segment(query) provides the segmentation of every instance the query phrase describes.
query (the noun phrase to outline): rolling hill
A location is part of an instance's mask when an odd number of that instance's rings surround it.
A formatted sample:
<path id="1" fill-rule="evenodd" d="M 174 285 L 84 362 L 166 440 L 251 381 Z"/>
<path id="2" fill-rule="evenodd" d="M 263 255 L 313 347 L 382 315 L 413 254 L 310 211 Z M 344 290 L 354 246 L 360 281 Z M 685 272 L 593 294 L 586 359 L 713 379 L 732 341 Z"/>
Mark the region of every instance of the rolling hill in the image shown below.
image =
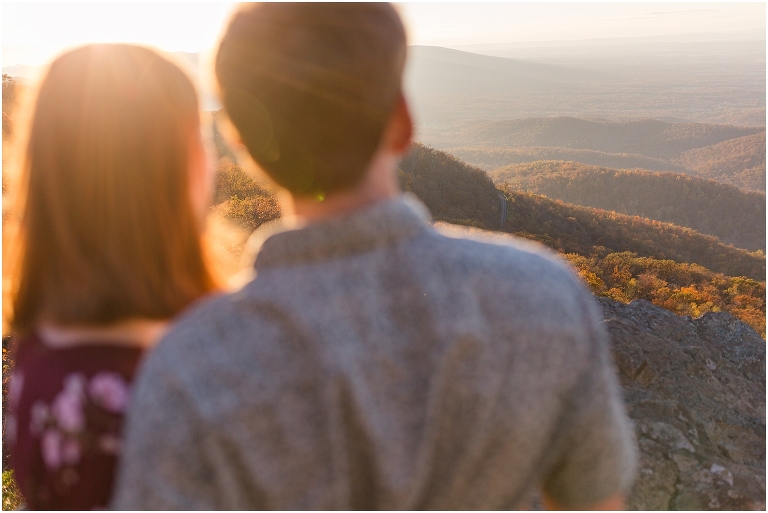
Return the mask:
<path id="1" fill-rule="evenodd" d="M 677 173 L 662 173 L 639 170 L 619 170 L 560 161 L 540 161 L 531 163 L 515 164 L 491 172 L 494 181 L 511 189 L 540 194 L 569 203 L 649 218 L 691 228 L 702 233 L 716 236 L 722 241 L 752 251 L 765 249 L 766 197 L 764 193 L 743 191 L 735 187 L 700 178 Z"/>
<path id="2" fill-rule="evenodd" d="M 550 98 L 556 98 L 565 91 L 580 91 L 584 94 L 591 94 L 583 85 L 590 75 L 586 71 L 565 66 L 542 64 L 523 60 L 494 57 L 433 46 L 413 46 L 408 49 L 409 54 L 404 77 L 404 86 L 419 122 L 452 121 L 463 119 L 497 117 L 499 107 L 510 114 L 518 111 L 527 97 L 543 95 Z"/>
<path id="3" fill-rule="evenodd" d="M 765 132 L 765 127 L 743 127 L 698 123 L 673 123 L 649 119 L 619 122 L 613 121 L 600 121 L 561 116 L 548 118 L 529 118 L 499 121 L 478 121 L 462 123 L 458 130 L 452 129 L 432 134 L 429 143 L 439 148 L 458 146 L 503 147 L 510 148 L 533 147 L 553 147 L 589 150 L 611 153 L 626 153 L 666 160 L 674 158 L 689 150 L 709 146 L 736 138 Z"/>
<path id="4" fill-rule="evenodd" d="M 501 187 L 509 203 L 508 218 L 503 230 L 542 242 L 559 251 L 586 255 L 630 251 L 640 256 L 672 260 L 682 263 L 695 263 L 730 276 L 743 276 L 762 280 L 765 276 L 765 257 L 723 244 L 715 237 L 701 234 L 692 229 L 634 216 L 568 204 L 542 196 Z M 498 203 L 492 183 L 488 175 L 443 152 L 421 145 L 415 145 L 402 161 L 400 167 L 401 187 L 417 194 L 430 209 L 436 219 L 493 230 L 498 228 Z"/>
<path id="5" fill-rule="evenodd" d="M 714 179 L 748 189 L 766 191 L 766 135 L 763 131 L 758 133 L 724 141 L 713 145 L 689 150 L 671 160 L 682 167 L 695 171 L 699 176 Z"/>
<path id="6" fill-rule="evenodd" d="M 592 150 L 575 149 L 551 147 L 493 148 L 477 147 L 455 147 L 444 150 L 467 163 L 487 171 L 495 170 L 513 164 L 546 160 L 552 160 L 571 161 L 589 165 L 608 167 L 618 169 L 643 169 L 653 171 L 671 171 L 684 173 L 691 171 L 684 167 L 664 160 L 634 154 L 622 153 L 609 153 Z"/>
<path id="7" fill-rule="evenodd" d="M 765 334 L 765 256 L 724 245 L 714 237 L 667 223 L 568 204 L 539 195 L 501 188 L 509 204 L 508 218 L 503 228 L 504 232 L 540 242 L 564 254 L 595 294 L 626 302 L 636 299 L 646 299 L 678 314 L 697 317 L 706 312 L 724 310 L 747 322 L 759 333 Z M 420 145 L 415 145 L 401 163 L 399 174 L 402 187 L 415 193 L 425 202 L 436 220 L 463 225 L 466 230 L 485 229 L 496 230 L 498 226 L 498 206 L 489 178 L 480 171 L 443 152 Z M 471 201 L 461 192 L 470 190 L 475 192 Z"/>
<path id="8" fill-rule="evenodd" d="M 506 190 L 510 205 L 510 212 L 505 230 L 512 233 L 539 241 L 561 252 L 603 256 L 609 253 L 629 251 L 641 256 L 684 263 L 695 263 L 717 272 L 732 276 L 745 276 L 759 281 L 765 278 L 765 257 L 723 244 L 716 237 L 704 235 L 690 229 L 637 216 L 630 216 L 587 207 L 575 206 L 530 193 Z"/>
<path id="9" fill-rule="evenodd" d="M 402 160 L 398 171 L 401 188 L 415 194 L 427 205 L 435 219 L 474 226 L 487 229 L 497 229 L 499 221 L 499 205 L 498 192 L 490 177 L 482 170 L 468 166 L 447 153 L 416 144 Z"/>

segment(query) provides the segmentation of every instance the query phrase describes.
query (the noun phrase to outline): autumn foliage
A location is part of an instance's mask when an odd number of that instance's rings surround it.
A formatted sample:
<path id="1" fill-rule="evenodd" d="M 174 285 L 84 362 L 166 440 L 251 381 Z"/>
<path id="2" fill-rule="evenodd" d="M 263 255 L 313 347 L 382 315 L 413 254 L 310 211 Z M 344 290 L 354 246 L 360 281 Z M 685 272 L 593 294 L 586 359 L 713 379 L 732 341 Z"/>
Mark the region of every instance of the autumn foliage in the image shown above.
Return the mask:
<path id="1" fill-rule="evenodd" d="M 571 262 L 594 293 L 625 302 L 643 298 L 681 315 L 698 316 L 710 311 L 726 311 L 746 322 L 765 337 L 765 256 L 760 252 L 752 253 L 722 244 L 716 237 L 703 235 L 691 229 L 635 216 L 569 204 L 539 195 L 502 188 L 508 201 L 509 213 L 502 231 L 541 242 L 563 254 Z M 430 209 L 434 219 L 498 231 L 498 198 L 484 173 L 442 152 L 420 145 L 415 145 L 402 162 L 399 173 L 402 187 L 418 195 Z M 464 201 L 462 191 L 473 191 L 472 201 Z"/>
<path id="2" fill-rule="evenodd" d="M 400 163 L 398 175 L 401 187 L 405 191 L 414 193 L 426 204 L 435 218 L 458 224 L 463 224 L 489 229 L 498 229 L 499 217 L 499 202 L 496 188 L 490 178 L 484 171 L 470 167 L 448 154 L 416 143 Z"/>
<path id="3" fill-rule="evenodd" d="M 214 199 L 214 208 L 221 213 L 227 219 L 241 226 L 252 230 L 264 223 L 280 217 L 280 210 L 270 187 L 256 182 L 238 166 L 226 160 L 221 160 L 218 166 L 216 177 Z"/>
<path id="4" fill-rule="evenodd" d="M 564 254 L 594 293 L 625 302 L 637 299 L 646 299 L 678 314 L 696 317 L 711 311 L 727 311 L 750 325 L 765 337 L 765 257 L 760 253 L 752 253 L 722 244 L 717 238 L 703 235 L 693 230 L 640 217 L 573 205 L 535 194 L 501 188 L 508 200 L 509 212 L 503 231 L 541 242 Z M 400 164 L 398 175 L 402 188 L 417 195 L 428 206 L 434 219 L 491 230 L 499 230 L 499 192 L 487 174 L 443 152 L 416 143 Z M 280 215 L 272 190 L 249 177 L 240 167 L 222 158 L 216 177 L 215 208 L 233 222 L 251 230 Z"/>
<path id="5" fill-rule="evenodd" d="M 766 282 L 742 277 L 731 277 L 716 273 L 696 264 L 683 264 L 670 260 L 660 260 L 639 256 L 630 252 L 608 254 L 604 257 L 593 256 L 589 257 L 572 253 L 564 254 L 594 294 L 626 303 L 636 299 L 644 299 L 678 314 L 696 317 L 708 312 L 726 311 L 746 322 L 765 338 L 766 331 L 765 302 Z"/>
<path id="6" fill-rule="evenodd" d="M 765 191 L 766 187 L 766 133 L 762 132 L 729 140 L 714 145 L 688 150 L 672 160 L 677 164 L 693 170 L 702 177 L 712 178 L 725 183 L 729 183 L 745 189 Z"/>

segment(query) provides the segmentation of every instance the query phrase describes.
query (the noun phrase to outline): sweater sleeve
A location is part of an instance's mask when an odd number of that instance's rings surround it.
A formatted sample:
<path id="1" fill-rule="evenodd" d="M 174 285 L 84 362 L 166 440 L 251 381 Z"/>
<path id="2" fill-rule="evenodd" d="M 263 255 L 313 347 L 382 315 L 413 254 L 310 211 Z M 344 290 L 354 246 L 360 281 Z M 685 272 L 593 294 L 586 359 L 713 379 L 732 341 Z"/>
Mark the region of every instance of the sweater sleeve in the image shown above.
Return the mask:
<path id="1" fill-rule="evenodd" d="M 626 413 L 608 346 L 608 338 L 591 297 L 584 299 L 587 341 L 590 348 L 589 357 L 576 385 L 570 392 L 568 405 L 562 417 L 554 445 L 556 452 L 555 463 L 544 477 L 543 489 L 549 497 L 563 507 L 576 509 L 587 508 L 614 495 L 627 493 L 634 477 L 637 460 L 637 451 L 631 422 Z"/>
<path id="2" fill-rule="evenodd" d="M 213 472 L 206 460 L 203 419 L 196 411 L 194 402 L 180 379 L 173 372 L 174 366 L 160 350 L 155 350 L 149 357 L 137 378 L 127 421 L 123 448 L 111 508 L 119 510 L 217 510 L 217 491 L 214 485 Z"/>

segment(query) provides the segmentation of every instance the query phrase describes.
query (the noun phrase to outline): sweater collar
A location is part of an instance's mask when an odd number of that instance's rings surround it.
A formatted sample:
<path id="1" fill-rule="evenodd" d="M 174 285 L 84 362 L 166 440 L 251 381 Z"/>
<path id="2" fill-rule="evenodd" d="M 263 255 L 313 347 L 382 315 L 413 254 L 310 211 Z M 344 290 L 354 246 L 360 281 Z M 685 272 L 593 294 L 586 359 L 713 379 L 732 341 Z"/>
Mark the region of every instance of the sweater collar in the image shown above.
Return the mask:
<path id="1" fill-rule="evenodd" d="M 256 271 L 274 267 L 318 262 L 392 245 L 402 240 L 412 237 L 427 227 L 431 219 L 429 212 L 423 204 L 411 194 L 402 194 L 396 198 L 378 203 L 352 213 L 315 222 L 291 229 L 279 220 L 259 228 L 252 236 L 249 245 L 252 252 L 259 246 L 255 262 Z"/>

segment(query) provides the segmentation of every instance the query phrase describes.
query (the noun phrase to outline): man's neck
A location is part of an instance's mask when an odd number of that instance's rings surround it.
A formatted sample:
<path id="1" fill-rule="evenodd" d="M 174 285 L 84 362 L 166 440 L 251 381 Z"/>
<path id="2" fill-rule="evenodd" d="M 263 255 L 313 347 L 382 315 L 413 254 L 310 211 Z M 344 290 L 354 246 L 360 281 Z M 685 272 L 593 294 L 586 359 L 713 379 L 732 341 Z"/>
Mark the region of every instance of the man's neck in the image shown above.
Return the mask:
<path id="1" fill-rule="evenodd" d="M 343 215 L 365 208 L 379 202 L 394 198 L 400 193 L 396 177 L 397 156 L 388 153 L 375 156 L 373 161 L 366 172 L 362 181 L 356 186 L 350 189 L 335 192 L 320 200 L 305 196 L 295 196 L 285 192 L 281 200 L 284 216 L 288 218 L 293 217 L 295 221 L 309 223 L 315 222 L 331 217 Z"/>

